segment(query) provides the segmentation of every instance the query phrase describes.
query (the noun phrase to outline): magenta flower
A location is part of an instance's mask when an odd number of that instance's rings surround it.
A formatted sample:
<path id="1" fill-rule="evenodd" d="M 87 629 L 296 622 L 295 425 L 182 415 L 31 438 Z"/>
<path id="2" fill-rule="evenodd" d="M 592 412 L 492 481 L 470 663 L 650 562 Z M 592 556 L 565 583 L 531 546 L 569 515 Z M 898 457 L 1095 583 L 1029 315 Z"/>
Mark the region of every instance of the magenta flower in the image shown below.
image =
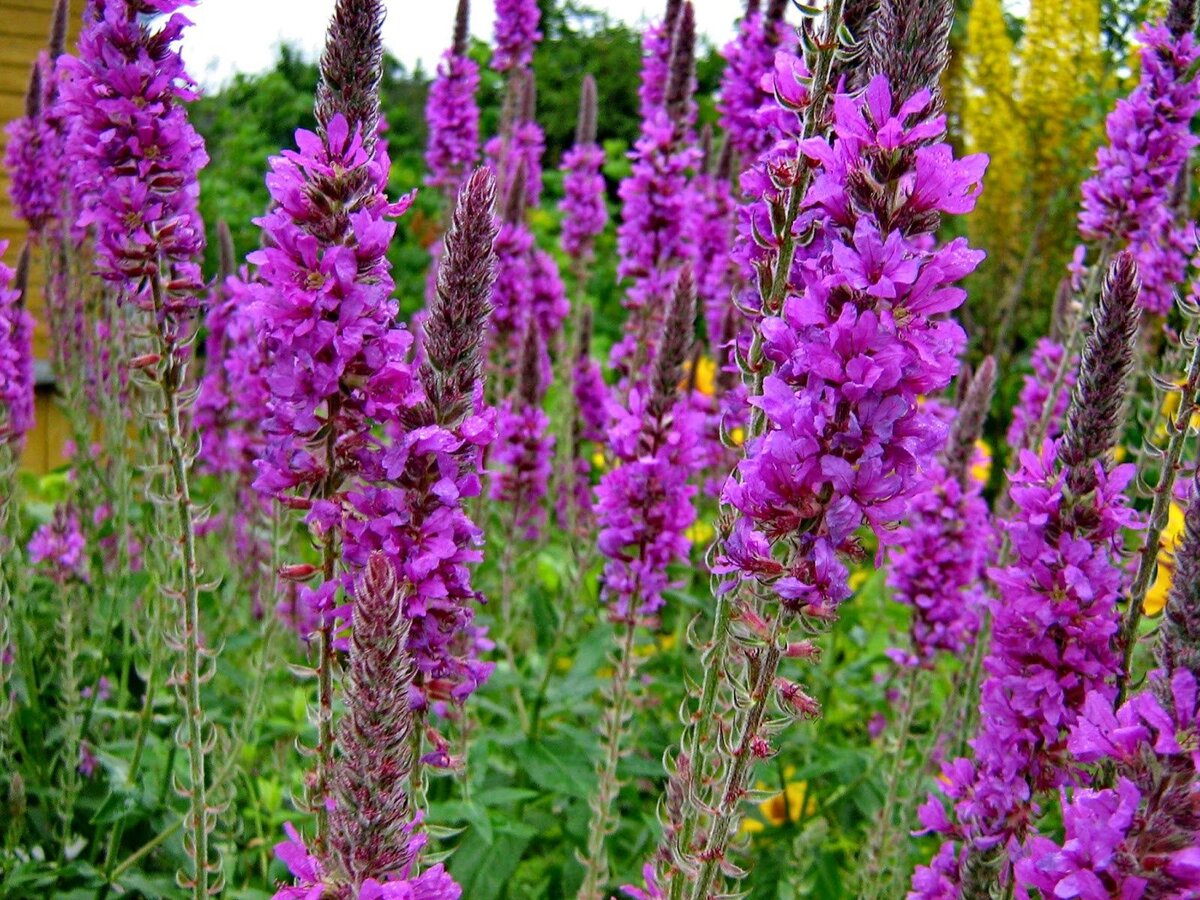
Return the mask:
<path id="1" fill-rule="evenodd" d="M 0 447 L 10 443 L 19 452 L 23 444 L 25 435 L 33 424 L 34 410 L 34 387 L 32 342 L 34 327 L 33 317 L 25 310 L 22 286 L 15 284 L 17 280 L 14 270 L 0 262 Z M 0 240 L 0 258 L 7 249 L 7 242 Z"/>
<path id="2" fill-rule="evenodd" d="M 540 22 L 540 11 L 536 0 L 496 0 L 495 43 L 492 66 L 497 72 L 506 72 L 515 68 L 522 69 L 531 66 L 535 45 L 542 40 L 542 34 L 538 29 Z"/>
<path id="3" fill-rule="evenodd" d="M 605 160 L 604 151 L 596 144 L 597 110 L 596 87 L 594 79 L 588 74 L 582 82 L 580 110 L 575 145 L 563 155 L 562 165 L 564 197 L 560 205 L 562 216 L 561 246 L 568 256 L 581 263 L 589 263 L 593 257 L 595 240 L 604 230 L 608 217 L 605 182 L 601 170 Z"/>
<path id="4" fill-rule="evenodd" d="M 480 82 L 479 66 L 467 55 L 469 0 L 459 0 L 453 44 L 443 55 L 430 88 L 426 104 L 426 120 L 429 130 L 425 159 L 429 174 L 427 180 L 428 185 L 444 190 L 452 198 L 477 161 L 479 154 L 479 111 L 476 97 Z"/>
<path id="5" fill-rule="evenodd" d="M 1186 262 L 1192 248 L 1168 238 L 1173 230 L 1174 205 L 1171 194 L 1197 140 L 1190 132 L 1190 122 L 1200 106 L 1200 79 L 1193 70 L 1200 53 L 1190 29 L 1176 35 L 1160 24 L 1144 26 L 1139 33 L 1142 50 L 1141 80 L 1132 93 L 1118 103 L 1105 122 L 1109 143 L 1097 151 L 1096 172 L 1082 187 L 1083 203 L 1079 218 L 1080 233 L 1089 240 L 1114 242 L 1118 248 L 1127 245 L 1134 253 L 1148 290 L 1143 296 L 1143 305 L 1151 312 L 1164 314 L 1170 310 L 1172 278 Z"/>
<path id="6" fill-rule="evenodd" d="M 186 0 L 114 0 L 103 4 L 81 34 L 78 59 L 66 57 L 61 60 L 62 100 L 74 128 L 69 145 L 74 185 L 82 210 L 77 223 L 94 231 L 98 271 L 106 279 L 124 284 L 144 304 L 145 279 L 170 265 L 170 296 L 166 301 L 168 313 L 195 311 L 201 279 L 198 261 L 204 247 L 204 230 L 198 214 L 198 170 L 208 161 L 202 140 L 188 120 L 185 106 L 198 96 L 176 47 L 188 20 L 176 12 Z M 170 16 L 154 33 L 143 24 L 144 13 Z"/>
<path id="7" fill-rule="evenodd" d="M 10 173 L 10 193 L 16 215 L 27 223 L 32 234 L 40 234 L 60 217 L 63 208 L 65 184 L 68 173 L 61 104 L 58 95 L 59 74 L 56 62 L 43 52 L 35 62 L 26 102 L 25 116 L 11 122 L 6 128 L 9 138 L 5 152 L 4 163 Z"/>
<path id="8" fill-rule="evenodd" d="M 38 528 L 34 533 L 28 545 L 30 560 L 45 575 L 61 585 L 73 579 L 87 582 L 88 578 L 86 552 L 86 542 L 81 530 L 78 513 L 72 508 L 59 504 L 54 510 L 52 519 Z"/>
<path id="9" fill-rule="evenodd" d="M 756 161 L 770 146 L 772 139 L 770 130 L 763 127 L 760 111 L 767 104 L 769 115 L 771 97 L 762 87 L 763 78 L 774 67 L 777 51 L 783 51 L 788 65 L 795 59 L 795 32 L 783 20 L 788 4 L 773 0 L 765 12 L 754 9 L 743 18 L 737 36 L 720 51 L 726 62 L 716 103 L 721 126 L 739 157 L 748 162 Z"/>
<path id="10" fill-rule="evenodd" d="M 1024 376 L 1018 403 L 1012 410 L 1012 420 L 1006 436 L 1009 446 L 1015 448 L 1027 447 L 1040 424 L 1046 402 L 1064 351 L 1061 344 L 1047 337 L 1038 339 L 1030 359 L 1032 372 Z M 1068 366 L 1064 389 L 1059 392 L 1044 438 L 1053 439 L 1060 435 L 1062 424 L 1076 376 L 1075 367 Z"/>

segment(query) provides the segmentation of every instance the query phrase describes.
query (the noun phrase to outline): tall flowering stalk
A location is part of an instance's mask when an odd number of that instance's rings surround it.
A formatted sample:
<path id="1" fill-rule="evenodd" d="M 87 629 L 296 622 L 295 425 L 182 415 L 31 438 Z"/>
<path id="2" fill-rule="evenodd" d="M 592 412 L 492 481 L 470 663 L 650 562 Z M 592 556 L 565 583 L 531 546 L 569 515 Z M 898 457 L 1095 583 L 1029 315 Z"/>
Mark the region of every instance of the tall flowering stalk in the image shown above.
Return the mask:
<path id="1" fill-rule="evenodd" d="M 620 783 L 616 775 L 625 737 L 636 664 L 634 649 L 637 627 L 655 616 L 664 604 L 663 592 L 669 585 L 669 565 L 686 560 L 691 545 L 685 533 L 696 517 L 691 501 L 696 489 L 687 483 L 694 464 L 694 428 L 685 421 L 690 412 L 685 398 L 680 399 L 680 385 L 693 340 L 696 309 L 695 290 L 690 271 L 684 269 L 666 316 L 650 385 L 631 389 L 627 408 L 614 408 L 610 444 L 615 461 L 596 489 L 596 507 L 599 529 L 599 549 L 606 559 L 602 577 L 601 598 L 619 635 L 601 742 L 604 755 L 597 769 L 598 785 L 592 804 L 584 879 L 578 895 L 581 900 L 602 898 L 608 876 L 607 837 L 614 827 Z"/>
<path id="2" fill-rule="evenodd" d="M 1132 476 L 1132 466 L 1112 468 L 1107 455 L 1119 439 L 1139 317 L 1136 264 L 1130 254 L 1121 252 L 1111 265 L 1095 314 L 1095 330 L 1086 347 L 1062 440 L 1044 443 L 1040 453 L 1024 450 L 1011 485 L 1017 512 L 1006 527 L 1015 558 L 992 576 L 1000 589 L 980 706 L 980 730 L 971 743 L 973 758 L 952 760 L 943 769 L 943 790 L 953 802 L 953 819 L 934 797 L 920 811 L 925 828 L 949 836 L 930 868 L 919 867 L 913 879 L 913 893 L 918 897 L 977 896 L 996 881 L 1031 826 L 1038 793 L 1064 785 L 1073 779 L 1071 760 L 1063 753 L 1066 732 L 1082 713 L 1087 694 L 1094 690 L 1111 702 L 1122 662 L 1114 640 L 1120 624 L 1115 605 L 1126 582 L 1121 547 L 1122 531 L 1136 522 L 1121 493 Z"/>
<path id="3" fill-rule="evenodd" d="M 495 48 L 491 65 L 497 72 L 508 72 L 514 69 L 527 69 L 532 63 L 534 48 L 543 37 L 539 29 L 541 12 L 536 0 L 495 0 Z"/>
<path id="4" fill-rule="evenodd" d="M 410 699 L 415 709 L 447 711 L 447 704 L 461 704 L 488 678 L 494 666 L 479 657 L 491 647 L 484 630 L 474 625 L 475 606 L 485 600 L 472 584 L 472 566 L 482 559 L 483 534 L 468 513 L 467 502 L 481 492 L 484 450 L 495 438 L 495 413 L 483 401 L 483 342 L 490 313 L 495 267 L 494 177 L 485 169 L 478 170 L 464 183 L 446 238 L 438 272 L 436 297 L 423 324 L 423 359 L 415 375 L 421 396 L 385 429 L 389 441 L 362 471 L 363 484 L 348 495 L 354 512 L 346 520 L 346 558 L 353 565 L 364 566 L 372 552 L 383 552 L 406 586 L 405 613 L 412 623 L 408 646 L 417 670 Z"/>
<path id="5" fill-rule="evenodd" d="M 776 229 L 781 270 L 766 262 L 757 271 L 765 317 L 751 351 L 773 367 L 754 371 L 752 428 L 744 459 L 724 489 L 722 501 L 733 524 L 717 549 L 715 570 L 737 576 L 717 589 L 731 595 L 726 612 L 720 606 L 706 664 L 706 686 L 725 674 L 738 696 L 728 759 L 715 773 L 696 755 L 697 737 L 685 744 L 688 790 L 683 823 L 668 826 L 669 896 L 707 897 L 723 866 L 755 760 L 772 755 L 767 711 L 772 705 L 789 717 L 813 717 L 820 709 L 802 688 L 777 674 L 783 656 L 812 656 L 812 642 L 790 640 L 794 626 L 816 635 L 836 619 L 838 605 L 850 594 L 844 560 L 863 555 L 855 530 L 865 524 L 884 542 L 890 539 L 890 524 L 901 518 L 946 433 L 935 416 L 918 404 L 918 396 L 943 390 L 955 373 L 965 335 L 945 314 L 962 303 L 965 294 L 953 284 L 974 269 L 982 256 L 959 239 L 940 247 L 930 237 L 943 213 L 966 213 L 974 206 L 986 158 L 953 159 L 930 89 L 913 85 L 935 82 L 943 51 L 919 46 L 911 54 L 877 63 L 913 92 L 909 97 L 893 95 L 887 75 L 876 75 L 862 97 L 836 96 L 833 105 L 834 141 L 808 136 L 794 145 L 811 167 L 780 162 L 771 172 L 776 184 L 806 186 L 808 170 L 814 178 L 813 192 L 766 199 L 782 208 L 772 221 L 789 224 L 792 203 L 812 238 L 797 249 L 790 229 Z M 774 86 L 780 100 L 818 120 L 830 58 L 817 53 L 813 77 L 801 59 L 778 60 Z M 816 46 L 835 49 L 840 4 L 834 4 Z M 720 655 L 732 636 L 748 666 L 743 674 Z M 702 695 L 698 717 L 711 716 L 716 698 Z M 792 267 L 795 253 L 805 265 Z"/>
<path id="6" fill-rule="evenodd" d="M 887 733 L 889 762 L 885 777 L 886 791 L 878 822 L 869 839 L 861 895 L 865 898 L 898 896 L 905 876 L 893 863 L 898 835 L 908 831 L 917 793 L 906 788 L 904 768 L 917 714 L 930 688 L 929 676 L 939 659 L 969 657 L 987 613 L 987 597 L 981 582 L 985 571 L 998 546 L 986 500 L 982 495 L 985 480 L 975 473 L 981 455 L 978 446 L 995 386 L 996 366 L 989 356 L 970 380 L 952 422 L 948 440 L 937 461 L 924 474 L 924 484 L 911 503 L 907 522 L 897 531 L 888 579 L 893 600 L 911 607 L 908 645 L 888 652 L 900 668 L 901 691 L 893 706 L 897 711 L 895 727 Z"/>
<path id="7" fill-rule="evenodd" d="M 641 134 L 631 154 L 632 172 L 619 187 L 623 215 L 618 230 L 618 276 L 629 283 L 621 302 L 628 312 L 623 340 L 613 347 L 612 360 L 632 382 L 646 378 L 655 339 L 663 324 L 662 297 L 671 296 L 682 267 L 694 257 L 689 231 L 691 192 L 688 185 L 689 173 L 701 162 L 694 141 L 694 70 L 695 32 L 694 11 L 690 2 L 684 2 L 675 28 L 661 104 L 649 111 L 643 120 Z"/>
<path id="8" fill-rule="evenodd" d="M 443 55 L 430 88 L 426 106 L 426 120 L 430 129 L 425 158 L 428 171 L 427 184 L 445 192 L 448 198 L 454 197 L 479 157 L 479 110 L 476 98 L 480 82 L 479 66 L 468 55 L 470 0 L 459 0 L 453 42 Z"/>
<path id="9" fill-rule="evenodd" d="M 383 554 L 374 553 L 355 581 L 352 619 L 354 627 L 349 648 L 349 667 L 344 684 L 346 712 L 337 729 L 333 807 L 330 816 L 330 853 L 326 859 L 312 854 L 292 829 L 276 850 L 298 883 L 276 891 L 275 900 L 312 897 L 357 898 L 421 897 L 430 900 L 458 900 L 462 891 L 439 864 L 412 878 L 425 835 L 415 832 L 416 816 L 408 788 L 412 756 L 411 734 L 416 725 L 408 697 L 415 670 L 407 649 L 410 621 L 404 614 L 405 585 Z"/>
<path id="10" fill-rule="evenodd" d="M 389 164 L 383 144 L 378 141 L 382 5 L 376 0 L 339 0 L 328 34 L 316 107 L 319 132 L 297 131 L 298 150 L 273 159 L 267 183 L 275 205 L 261 220 L 266 247 L 247 258 L 260 269 L 256 303 L 269 364 L 265 376 L 271 392 L 264 429 L 267 436 L 255 488 L 289 506 L 304 511 L 322 549 L 319 586 L 301 590 L 300 602 L 308 621 L 305 631 L 318 633 L 318 733 L 317 766 L 311 799 L 318 816 L 317 851 L 324 851 L 329 769 L 333 743 L 333 631 L 348 482 L 379 452 L 373 430 L 378 422 L 393 421 L 420 391 L 406 358 L 412 344 L 410 332 L 395 323 L 397 311 L 386 253 L 396 225 L 391 220 L 406 210 L 411 197 L 392 205 L 385 195 Z"/>
<path id="11" fill-rule="evenodd" d="M 580 103 L 575 140 L 573 147 L 564 154 L 561 165 L 564 195 L 560 205 L 562 216 L 561 246 L 573 263 L 578 289 L 582 294 L 588 266 L 594 257 L 596 239 L 604 231 L 608 218 L 605 196 L 605 183 L 601 170 L 605 160 L 604 151 L 597 143 L 597 84 L 591 75 L 586 75 L 582 81 Z"/>
<path id="12" fill-rule="evenodd" d="M 1174 0 L 1172 9 L 1178 8 L 1171 20 L 1179 30 L 1174 32 L 1164 24 L 1145 25 L 1138 35 L 1142 48 L 1141 80 L 1130 95 L 1119 101 L 1106 120 L 1108 144 L 1097 151 L 1095 174 L 1082 186 L 1083 202 L 1079 217 L 1080 234 L 1086 239 L 1131 248 L 1148 289 L 1143 291 L 1142 302 L 1147 311 L 1161 315 L 1169 312 L 1172 300 L 1172 283 L 1162 275 L 1164 242 L 1163 237 L 1171 230 L 1174 214 L 1173 191 L 1197 138 L 1190 133 L 1190 122 L 1200 106 L 1200 78 L 1194 69 L 1200 54 L 1193 32 L 1195 21 L 1192 0 Z M 1193 9 L 1189 22 L 1179 10 Z M 1186 260 L 1190 248 L 1183 248 L 1182 257 Z"/>
<path id="13" fill-rule="evenodd" d="M 639 118 L 644 122 L 652 116 L 655 110 L 663 105 L 670 79 L 669 74 L 676 30 L 683 7 L 683 0 L 667 0 L 663 19 L 650 25 L 644 31 L 642 41 L 642 65 L 639 78 Z"/>
<path id="14" fill-rule="evenodd" d="M 25 283 L 18 271 L 29 267 L 27 258 L 23 253 L 25 265 L 16 271 L 0 262 L 0 763 L 7 764 L 8 717 L 12 709 L 9 681 L 13 635 L 10 624 L 16 559 L 11 505 L 16 495 L 16 467 L 25 436 L 33 422 L 33 381 L 32 352 L 33 320 L 24 307 Z M 7 249 L 7 242 L 0 242 L 0 258 Z"/>
<path id="15" fill-rule="evenodd" d="M 204 232 L 197 208 L 198 171 L 207 161 L 202 141 L 187 119 L 186 105 L 197 96 L 176 47 L 188 20 L 177 13 L 181 0 L 110 0 L 96 6 L 80 40 L 79 58 L 64 62 L 62 94 L 72 120 L 72 174 L 82 210 L 77 225 L 92 230 L 99 274 L 114 286 L 120 299 L 143 311 L 143 326 L 154 349 L 131 362 L 157 393 L 160 406 L 148 414 L 162 431 L 167 477 L 163 506 L 172 508 L 174 532 L 164 546 L 165 557 L 179 566 L 170 596 L 179 603 L 180 625 L 175 641 L 182 658 L 172 676 L 184 711 L 179 740 L 186 748 L 189 762 L 187 840 L 192 869 L 186 879 L 194 897 L 204 897 L 221 885 L 207 842 L 217 811 L 209 804 L 206 749 L 211 743 L 201 704 L 201 684 L 212 676 L 203 663 L 213 654 L 202 646 L 199 618 L 199 578 L 195 542 L 196 513 L 190 494 L 191 438 L 185 426 L 187 355 L 201 285 L 198 261 L 204 247 Z M 158 30 L 150 30 L 148 15 L 170 15 Z"/>

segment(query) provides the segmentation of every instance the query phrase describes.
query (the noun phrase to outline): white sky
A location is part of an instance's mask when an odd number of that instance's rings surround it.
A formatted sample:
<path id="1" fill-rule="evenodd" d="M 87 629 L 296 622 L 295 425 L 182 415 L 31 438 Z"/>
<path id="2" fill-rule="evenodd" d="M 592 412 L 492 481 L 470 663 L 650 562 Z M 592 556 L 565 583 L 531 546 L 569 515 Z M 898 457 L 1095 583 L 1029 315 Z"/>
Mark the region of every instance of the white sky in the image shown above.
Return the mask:
<path id="1" fill-rule="evenodd" d="M 334 0 L 204 0 L 184 12 L 195 24 L 184 33 L 183 50 L 190 74 L 210 90 L 221 86 L 236 72 L 257 73 L 271 68 L 280 45 L 289 42 L 314 58 L 319 52 Z M 421 62 L 428 73 L 434 69 L 438 58 L 451 41 L 457 0 L 388 0 L 389 14 L 384 31 L 386 47 L 410 68 Z M 744 8 L 744 0 L 699 0 L 695 3 L 699 31 L 719 46 L 732 36 L 734 22 Z M 662 15 L 664 0 L 590 0 L 589 5 L 608 13 L 614 18 L 634 25 Z M 471 32 L 490 42 L 494 16 L 491 0 L 473 0 Z"/>

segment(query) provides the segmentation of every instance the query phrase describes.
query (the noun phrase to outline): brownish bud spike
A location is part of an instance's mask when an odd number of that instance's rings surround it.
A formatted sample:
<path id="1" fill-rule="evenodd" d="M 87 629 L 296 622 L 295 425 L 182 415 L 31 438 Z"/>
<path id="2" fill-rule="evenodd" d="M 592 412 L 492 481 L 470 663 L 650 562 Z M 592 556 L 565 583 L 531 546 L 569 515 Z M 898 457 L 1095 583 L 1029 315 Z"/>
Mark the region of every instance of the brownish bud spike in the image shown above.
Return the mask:
<path id="1" fill-rule="evenodd" d="M 761 4 L 761 0 L 747 0 L 744 16 L 747 18 L 759 11 Z"/>
<path id="2" fill-rule="evenodd" d="M 1136 339 L 1140 320 L 1138 301 L 1141 285 L 1133 255 L 1123 250 L 1115 256 L 1108 270 L 1093 317 L 1093 330 L 1083 351 L 1079 375 L 1068 410 L 1059 460 L 1068 471 L 1067 484 L 1076 495 L 1087 494 L 1095 485 L 1094 464 L 1105 457 L 1118 440 L 1124 424 L 1129 377 L 1133 369 Z"/>
<path id="3" fill-rule="evenodd" d="M 220 220 L 217 225 L 219 272 L 219 282 L 223 285 L 225 281 L 235 273 L 236 267 L 236 252 L 231 232 L 225 220 Z"/>
<path id="4" fill-rule="evenodd" d="M 694 9 L 691 2 L 687 0 L 683 5 L 674 34 L 669 73 L 669 81 L 665 98 L 667 110 L 672 120 L 678 123 L 682 120 L 694 90 L 696 38 Z"/>
<path id="5" fill-rule="evenodd" d="M 495 277 L 494 242 L 498 231 L 494 213 L 496 198 L 495 179 L 490 169 L 483 167 L 476 170 L 460 190 L 451 222 L 444 239 L 444 249 L 438 266 L 436 295 L 424 324 L 424 347 L 426 359 L 421 368 L 421 380 L 431 407 L 433 421 L 450 426 L 462 420 L 469 410 L 474 387 L 483 375 L 483 342 L 488 318 L 492 310 L 492 288 Z"/>
<path id="6" fill-rule="evenodd" d="M 960 403 L 945 449 L 945 460 L 947 473 L 965 483 L 976 444 L 982 436 L 996 386 L 997 368 L 994 357 L 988 356 L 969 380 Z"/>
<path id="7" fill-rule="evenodd" d="M 535 319 L 531 317 L 523 339 L 517 388 L 519 401 L 526 407 L 534 407 L 540 404 L 542 396 L 541 359 L 541 339 Z"/>
<path id="8" fill-rule="evenodd" d="M 42 110 L 43 84 L 42 77 L 42 71 L 40 63 L 35 61 L 31 68 L 30 77 L 25 98 L 25 117 L 32 122 L 40 117 Z"/>
<path id="9" fill-rule="evenodd" d="M 519 114 L 521 123 L 527 123 L 536 121 L 536 117 L 538 93 L 536 79 L 536 75 L 531 71 L 527 71 L 522 74 L 522 88 Z"/>
<path id="10" fill-rule="evenodd" d="M 928 89 L 937 96 L 940 77 L 949 60 L 949 38 L 955 11 L 955 0 L 881 0 L 871 22 L 867 68 L 867 76 L 886 75 L 891 86 L 894 107 L 898 107 L 919 90 Z"/>
<path id="11" fill-rule="evenodd" d="M 598 99 L 596 82 L 592 74 L 586 74 L 582 80 L 581 87 L 580 102 L 575 143 L 580 146 L 593 144 L 597 141 L 598 117 Z"/>
<path id="12" fill-rule="evenodd" d="M 57 0 L 55 7 L 49 36 L 48 49 L 51 65 L 65 52 L 68 29 L 70 0 Z"/>
<path id="13" fill-rule="evenodd" d="M 1178 39 L 1195 31 L 1197 16 L 1196 0 L 1172 0 L 1166 18 L 1166 25 L 1172 36 Z"/>
<path id="14" fill-rule="evenodd" d="M 457 9 L 452 47 L 454 55 L 461 57 L 466 56 L 469 45 L 469 23 L 470 7 L 469 0 L 459 0 Z"/>
<path id="15" fill-rule="evenodd" d="M 515 224 L 523 220 L 526 212 L 526 200 L 528 175 L 526 161 L 523 159 L 519 161 L 517 169 L 510 181 L 505 199 L 503 218 L 506 223 Z"/>
<path id="16" fill-rule="evenodd" d="M 668 308 L 659 345 L 652 385 L 652 394 L 648 404 L 648 417 L 653 421 L 661 421 L 673 406 L 678 393 L 685 365 L 690 354 L 694 339 L 696 308 L 696 291 L 694 278 L 690 266 L 686 266 L 680 273 L 677 285 Z"/>
<path id="17" fill-rule="evenodd" d="M 382 75 L 383 44 L 382 27 L 385 13 L 382 0 L 338 0 L 328 30 L 320 67 L 321 76 L 317 91 L 316 118 L 324 130 L 339 113 L 345 117 L 351 129 L 360 128 L 364 145 L 369 148 L 375 146 L 380 116 L 379 88 Z"/>
<path id="18" fill-rule="evenodd" d="M 769 0 L 765 17 L 765 21 L 772 31 L 774 26 L 783 21 L 789 4 L 791 0 Z"/>

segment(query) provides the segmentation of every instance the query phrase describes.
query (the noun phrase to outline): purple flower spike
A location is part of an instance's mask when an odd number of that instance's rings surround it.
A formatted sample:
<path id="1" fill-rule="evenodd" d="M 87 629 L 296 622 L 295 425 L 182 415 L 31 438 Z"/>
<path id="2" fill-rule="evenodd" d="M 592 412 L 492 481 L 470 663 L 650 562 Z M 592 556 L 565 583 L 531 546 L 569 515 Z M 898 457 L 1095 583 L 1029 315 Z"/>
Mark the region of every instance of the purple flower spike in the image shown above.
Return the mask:
<path id="1" fill-rule="evenodd" d="M 476 98 L 480 82 L 479 67 L 466 53 L 468 0 L 460 0 L 454 45 L 444 53 L 429 92 L 426 107 L 426 120 L 429 124 L 429 137 L 425 158 L 429 173 L 428 184 L 454 195 L 479 158 L 479 111 Z"/>
<path id="2" fill-rule="evenodd" d="M 19 265 L 17 272 L 0 262 L 0 447 L 11 444 L 19 453 L 25 436 L 33 424 L 34 406 L 33 354 L 32 342 L 34 327 L 33 319 L 24 306 L 25 279 L 19 276 L 20 269 L 28 270 L 28 256 L 22 253 L 23 266 Z M 7 249 L 7 242 L 0 241 L 0 258 Z"/>
<path id="3" fill-rule="evenodd" d="M 535 46 L 542 38 L 542 34 L 538 29 L 540 22 L 540 11 L 536 0 L 496 0 L 495 42 L 496 46 L 491 66 L 498 72 L 527 68 L 531 65 Z"/>

